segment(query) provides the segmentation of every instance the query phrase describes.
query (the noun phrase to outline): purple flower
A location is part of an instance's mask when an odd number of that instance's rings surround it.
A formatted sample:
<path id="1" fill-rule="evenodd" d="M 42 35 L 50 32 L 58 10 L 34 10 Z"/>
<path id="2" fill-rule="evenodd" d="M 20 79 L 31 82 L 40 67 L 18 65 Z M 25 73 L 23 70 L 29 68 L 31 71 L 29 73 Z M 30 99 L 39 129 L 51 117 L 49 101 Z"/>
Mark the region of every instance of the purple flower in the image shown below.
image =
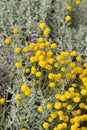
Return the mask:
<path id="1" fill-rule="evenodd" d="M 7 60 L 8 64 L 12 63 L 10 62 L 14 60 L 14 56 L 13 55 L 9 55 L 7 58 Z"/>
<path id="2" fill-rule="evenodd" d="M 38 34 L 35 32 L 34 31 L 31 35 L 31 42 L 36 42 L 38 37 Z"/>

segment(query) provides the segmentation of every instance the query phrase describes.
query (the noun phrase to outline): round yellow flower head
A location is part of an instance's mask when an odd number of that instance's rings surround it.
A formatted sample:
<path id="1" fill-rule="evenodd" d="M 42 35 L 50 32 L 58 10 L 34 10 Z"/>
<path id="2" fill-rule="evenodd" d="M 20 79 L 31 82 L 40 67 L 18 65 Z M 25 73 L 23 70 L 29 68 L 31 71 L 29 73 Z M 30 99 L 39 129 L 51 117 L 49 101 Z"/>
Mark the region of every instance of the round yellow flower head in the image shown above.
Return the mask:
<path id="1" fill-rule="evenodd" d="M 65 18 L 66 21 L 71 21 L 71 16 L 68 16 L 68 14 Z"/>
<path id="2" fill-rule="evenodd" d="M 79 63 L 80 62 L 82 61 L 82 58 L 79 56 L 77 56 L 76 59 Z"/>
<path id="3" fill-rule="evenodd" d="M 44 35 L 47 36 L 48 36 L 48 35 L 50 32 L 50 28 L 47 27 L 44 31 Z"/>
<path id="4" fill-rule="evenodd" d="M 22 67 L 22 63 L 18 62 L 15 63 L 16 68 L 21 68 Z"/>
<path id="5" fill-rule="evenodd" d="M 40 37 L 37 39 L 39 43 L 43 43 L 44 42 L 44 38 Z"/>
<path id="6" fill-rule="evenodd" d="M 50 82 L 49 85 L 49 87 L 54 88 L 55 86 L 55 82 Z"/>
<path id="7" fill-rule="evenodd" d="M 49 123 L 48 122 L 44 122 L 43 124 L 43 128 L 46 129 L 50 128 L 49 127 Z"/>
<path id="8" fill-rule="evenodd" d="M 43 22 L 39 24 L 39 26 L 41 29 L 45 29 L 46 28 L 46 24 L 47 23 Z"/>
<path id="9" fill-rule="evenodd" d="M 68 5 L 66 8 L 67 10 L 71 10 L 72 8 L 72 6 Z"/>
<path id="10" fill-rule="evenodd" d="M 0 104 L 2 104 L 2 106 L 5 102 L 5 98 L 0 98 Z"/>
<path id="11" fill-rule="evenodd" d="M 60 102 L 56 102 L 54 105 L 54 108 L 57 109 L 61 109 L 62 108 L 62 104 Z"/>
<path id="12" fill-rule="evenodd" d="M 43 113 L 43 107 L 41 106 L 40 105 L 37 109 L 37 111 L 41 113 L 42 111 Z"/>
<path id="13" fill-rule="evenodd" d="M 23 50 L 24 53 L 28 53 L 29 52 L 29 48 L 28 47 L 24 47 Z"/>
<path id="14" fill-rule="evenodd" d="M 52 107 L 52 105 L 53 104 L 50 103 L 46 104 L 46 108 L 49 109 L 53 108 Z"/>
<path id="15" fill-rule="evenodd" d="M 24 83 L 21 87 L 21 91 L 24 92 L 28 90 L 28 86 L 25 84 Z"/>
<path id="16" fill-rule="evenodd" d="M 21 97 L 21 94 L 17 93 L 19 94 L 16 94 L 15 98 L 17 99 L 21 99 L 22 95 Z"/>
<path id="17" fill-rule="evenodd" d="M 15 53 L 20 53 L 21 52 L 21 48 L 17 47 L 16 49 L 15 47 Z"/>
<path id="18" fill-rule="evenodd" d="M 22 106 L 22 102 L 18 101 L 20 102 L 17 102 L 17 106 L 20 107 Z"/>
<path id="19" fill-rule="evenodd" d="M 76 4 L 80 5 L 79 4 L 82 2 L 80 0 L 76 0 Z"/>
<path id="20" fill-rule="evenodd" d="M 21 130 L 28 130 L 26 128 L 22 128 Z"/>
<path id="21" fill-rule="evenodd" d="M 13 31 L 14 34 L 19 34 L 19 29 L 18 28 L 14 28 Z"/>
<path id="22" fill-rule="evenodd" d="M 12 42 L 10 38 L 6 38 L 5 41 L 5 43 L 8 45 L 12 43 L 10 42 Z"/>
<path id="23" fill-rule="evenodd" d="M 28 88 L 25 92 L 24 90 L 24 94 L 27 96 L 30 96 L 31 92 L 32 93 L 31 89 Z"/>
<path id="24" fill-rule="evenodd" d="M 36 72 L 36 77 L 40 77 L 42 75 L 40 71 Z"/>
<path id="25" fill-rule="evenodd" d="M 27 75 L 30 71 L 30 69 L 28 68 L 27 69 L 26 67 L 25 72 Z"/>

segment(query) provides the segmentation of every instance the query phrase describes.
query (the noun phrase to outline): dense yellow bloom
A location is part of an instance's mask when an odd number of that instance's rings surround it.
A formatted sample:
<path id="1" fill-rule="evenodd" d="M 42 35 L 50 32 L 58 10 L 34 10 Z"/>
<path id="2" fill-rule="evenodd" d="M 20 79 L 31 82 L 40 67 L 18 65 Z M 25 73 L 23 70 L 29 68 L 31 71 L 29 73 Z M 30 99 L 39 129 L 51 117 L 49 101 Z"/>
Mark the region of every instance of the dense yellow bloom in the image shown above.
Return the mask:
<path id="1" fill-rule="evenodd" d="M 28 130 L 26 128 L 22 128 L 21 130 Z"/>
<path id="2" fill-rule="evenodd" d="M 45 44 L 46 47 L 48 47 L 52 44 L 50 42 L 46 41 Z"/>
<path id="3" fill-rule="evenodd" d="M 53 57 L 54 53 L 52 51 L 48 51 L 47 54 L 48 57 Z"/>
<path id="4" fill-rule="evenodd" d="M 72 6 L 68 5 L 66 8 L 67 10 L 71 10 L 72 8 Z"/>
<path id="5" fill-rule="evenodd" d="M 82 61 L 82 58 L 79 56 L 77 56 L 76 59 L 79 63 L 80 62 Z"/>
<path id="6" fill-rule="evenodd" d="M 17 47 L 16 49 L 15 47 L 15 53 L 20 53 L 21 52 L 21 48 Z"/>
<path id="7" fill-rule="evenodd" d="M 54 105 L 54 108 L 57 109 L 61 109 L 62 108 L 62 104 L 60 102 L 56 102 Z"/>
<path id="8" fill-rule="evenodd" d="M 22 95 L 21 97 L 21 93 L 20 95 L 19 93 L 15 95 L 16 100 L 17 99 L 21 99 Z"/>
<path id="9" fill-rule="evenodd" d="M 44 33 L 42 33 L 46 36 L 48 36 L 48 35 L 50 32 L 50 28 L 47 27 L 44 31 Z"/>
<path id="10" fill-rule="evenodd" d="M 71 56 L 77 56 L 77 52 L 75 51 L 71 51 L 70 55 L 71 53 Z"/>
<path id="11" fill-rule="evenodd" d="M 32 63 L 36 62 L 35 56 L 31 56 L 30 59 L 31 64 Z"/>
<path id="12" fill-rule="evenodd" d="M 77 103 L 80 102 L 80 97 L 77 97 L 73 98 L 73 101 Z"/>
<path id="13" fill-rule="evenodd" d="M 27 96 L 30 96 L 31 92 L 32 93 L 31 89 L 28 88 L 25 92 L 24 90 L 24 94 Z"/>
<path id="14" fill-rule="evenodd" d="M 55 74 L 51 73 L 49 73 L 48 78 L 50 79 L 54 79 L 55 78 Z"/>
<path id="15" fill-rule="evenodd" d="M 20 32 L 18 28 L 14 28 L 13 31 L 14 34 L 19 34 L 19 32 Z"/>
<path id="16" fill-rule="evenodd" d="M 57 117 L 57 112 L 51 112 L 50 116 L 54 119 Z"/>
<path id="17" fill-rule="evenodd" d="M 12 42 L 10 38 L 6 38 L 5 41 L 5 43 L 8 45 L 12 43 L 10 42 Z"/>
<path id="18" fill-rule="evenodd" d="M 46 104 L 46 108 L 49 109 L 53 108 L 52 107 L 52 105 L 53 104 L 50 103 Z"/>
<path id="19" fill-rule="evenodd" d="M 65 72 L 66 70 L 65 66 L 64 68 L 63 66 L 61 69 L 62 72 Z"/>
<path id="20" fill-rule="evenodd" d="M 28 53 L 29 52 L 29 48 L 28 47 L 24 47 L 23 50 L 23 52 Z"/>
<path id="21" fill-rule="evenodd" d="M 43 124 L 43 128 L 46 129 L 50 128 L 49 127 L 49 123 L 48 122 L 44 122 Z"/>
<path id="22" fill-rule="evenodd" d="M 25 71 L 26 74 L 30 72 L 30 69 L 28 68 L 26 68 Z"/>
<path id="23" fill-rule="evenodd" d="M 43 113 L 43 107 L 41 106 L 40 105 L 37 109 L 37 111 L 41 113 L 42 111 Z"/>
<path id="24" fill-rule="evenodd" d="M 44 38 L 41 37 L 37 39 L 39 43 L 43 43 L 44 42 Z"/>
<path id="25" fill-rule="evenodd" d="M 21 87 L 21 91 L 24 92 L 28 90 L 28 86 L 25 84 L 24 83 Z"/>
<path id="26" fill-rule="evenodd" d="M 41 29 L 45 29 L 46 28 L 46 24 L 47 23 L 43 22 L 39 24 L 39 26 Z"/>
<path id="27" fill-rule="evenodd" d="M 54 83 L 56 82 L 50 82 L 49 85 L 51 88 L 54 88 L 56 84 Z"/>
<path id="28" fill-rule="evenodd" d="M 22 67 L 22 63 L 20 62 L 16 62 L 15 65 L 17 68 L 21 68 Z"/>
<path id="29" fill-rule="evenodd" d="M 0 98 L 0 104 L 2 104 L 2 106 L 5 102 L 5 98 Z"/>
<path id="30" fill-rule="evenodd" d="M 71 16 L 66 16 L 65 19 L 67 21 L 71 21 Z"/>
<path id="31" fill-rule="evenodd" d="M 58 68 L 60 65 L 57 61 L 54 65 L 55 68 Z"/>
<path id="32" fill-rule="evenodd" d="M 42 60 L 40 61 L 39 61 L 38 65 L 39 63 L 39 67 L 40 65 L 43 69 L 46 65 L 46 62 Z"/>
<path id="33" fill-rule="evenodd" d="M 34 50 L 37 45 L 34 43 L 30 43 L 29 45 L 29 49 L 32 50 Z"/>
<path id="34" fill-rule="evenodd" d="M 80 5 L 79 4 L 82 2 L 80 0 L 76 0 L 76 4 Z"/>
<path id="35" fill-rule="evenodd" d="M 33 65 L 31 68 L 31 74 L 36 74 L 36 69 Z"/>
<path id="36" fill-rule="evenodd" d="M 56 58 L 58 62 L 59 61 L 64 60 L 64 56 L 60 55 L 59 54 Z"/>
<path id="37" fill-rule="evenodd" d="M 72 109 L 72 105 L 68 105 L 67 108 L 67 110 L 71 110 Z"/>
<path id="38" fill-rule="evenodd" d="M 40 43 L 39 46 L 40 49 L 44 49 L 45 48 L 45 44 L 44 43 Z"/>
<path id="39" fill-rule="evenodd" d="M 57 44 L 56 43 L 52 43 L 51 46 L 52 49 L 56 49 L 57 48 Z"/>
<path id="40" fill-rule="evenodd" d="M 50 123 L 53 122 L 53 118 L 51 117 L 49 117 L 48 119 L 48 123 L 49 121 Z"/>
<path id="41" fill-rule="evenodd" d="M 46 64 L 45 69 L 50 70 L 52 70 L 52 66 L 48 64 Z"/>
<path id="42" fill-rule="evenodd" d="M 43 74 L 39 71 L 36 72 L 36 77 L 39 77 Z"/>

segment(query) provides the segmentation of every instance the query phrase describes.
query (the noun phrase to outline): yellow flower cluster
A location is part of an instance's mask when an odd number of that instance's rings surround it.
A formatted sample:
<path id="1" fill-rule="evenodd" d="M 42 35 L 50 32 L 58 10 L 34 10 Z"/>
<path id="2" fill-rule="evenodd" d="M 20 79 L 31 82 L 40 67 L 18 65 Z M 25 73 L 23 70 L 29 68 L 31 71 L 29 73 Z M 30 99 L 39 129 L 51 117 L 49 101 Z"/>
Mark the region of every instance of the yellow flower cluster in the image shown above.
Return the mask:
<path id="1" fill-rule="evenodd" d="M 32 92 L 30 88 L 27 88 L 29 87 L 25 84 L 24 83 L 21 87 L 21 91 L 27 96 L 31 96 L 30 95 Z"/>
<path id="2" fill-rule="evenodd" d="M 68 14 L 65 18 L 66 21 L 68 22 L 72 20 L 72 17 L 69 15 Z M 67 5 L 66 8 L 69 12 L 70 11 L 72 10 L 72 6 L 71 5 Z M 75 2 L 78 6 L 81 2 L 81 0 L 76 0 Z"/>
<path id="3" fill-rule="evenodd" d="M 50 29 L 51 28 L 47 27 L 46 23 L 42 22 L 42 24 L 41 22 L 39 26 L 41 30 L 42 29 L 44 32 L 43 31 L 44 36 L 48 36 L 49 32 L 50 34 Z"/>

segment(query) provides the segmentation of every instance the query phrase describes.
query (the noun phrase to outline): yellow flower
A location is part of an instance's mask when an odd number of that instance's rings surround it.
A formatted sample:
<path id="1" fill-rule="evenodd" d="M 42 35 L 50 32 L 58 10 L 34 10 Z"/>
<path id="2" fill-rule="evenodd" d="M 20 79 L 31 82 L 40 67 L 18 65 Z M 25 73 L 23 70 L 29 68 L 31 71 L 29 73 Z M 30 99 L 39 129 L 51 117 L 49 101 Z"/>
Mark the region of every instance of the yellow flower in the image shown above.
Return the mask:
<path id="1" fill-rule="evenodd" d="M 48 57 L 53 57 L 54 53 L 52 51 L 48 51 L 47 54 Z"/>
<path id="2" fill-rule="evenodd" d="M 51 73 L 49 73 L 48 76 L 49 79 L 54 79 L 55 78 L 55 74 Z"/>
<path id="3" fill-rule="evenodd" d="M 33 65 L 31 68 L 31 74 L 36 74 L 36 69 Z"/>
<path id="4" fill-rule="evenodd" d="M 63 66 L 61 69 L 62 72 L 65 72 L 66 70 L 65 66 L 64 68 Z"/>
<path id="5" fill-rule="evenodd" d="M 43 128 L 46 129 L 50 128 L 49 127 L 49 123 L 48 122 L 44 122 L 43 124 Z"/>
<path id="6" fill-rule="evenodd" d="M 5 98 L 0 98 L 0 104 L 2 104 L 2 106 L 5 102 Z"/>
<path id="7" fill-rule="evenodd" d="M 21 87 L 21 91 L 24 92 L 28 90 L 28 86 L 25 84 L 24 83 Z"/>
<path id="8" fill-rule="evenodd" d="M 36 77 L 39 77 L 43 74 L 39 71 L 36 72 Z"/>
<path id="9" fill-rule="evenodd" d="M 49 117 L 48 119 L 48 123 L 49 121 L 50 123 L 53 122 L 53 118 L 51 117 Z"/>
<path id="10" fill-rule="evenodd" d="M 76 0 L 76 4 L 80 5 L 79 4 L 82 2 L 80 0 Z"/>
<path id="11" fill-rule="evenodd" d="M 19 94 L 16 94 L 15 98 L 16 96 L 16 99 L 21 99 L 22 95 L 21 97 L 21 94 L 17 93 Z"/>
<path id="12" fill-rule="evenodd" d="M 46 24 L 47 23 L 43 22 L 39 24 L 39 26 L 41 29 L 45 29 L 46 28 Z"/>
<path id="13" fill-rule="evenodd" d="M 40 65 L 43 69 L 45 67 L 46 63 L 47 62 L 40 60 L 42 61 L 39 61 L 38 65 L 39 63 L 39 67 Z"/>
<path id="14" fill-rule="evenodd" d="M 21 68 L 22 67 L 22 63 L 18 62 L 16 62 L 15 65 L 17 68 Z"/>
<path id="15" fill-rule="evenodd" d="M 61 109 L 62 107 L 61 103 L 60 102 L 56 102 L 54 105 L 54 108 L 57 109 Z"/>
<path id="16" fill-rule="evenodd" d="M 76 59 L 79 63 L 80 62 L 82 61 L 82 58 L 79 56 L 77 56 Z"/>
<path id="17" fill-rule="evenodd" d="M 46 64 L 45 69 L 50 70 L 52 70 L 52 66 L 48 64 Z"/>
<path id="18" fill-rule="evenodd" d="M 22 128 L 21 130 L 28 130 L 26 128 Z"/>
<path id="19" fill-rule="evenodd" d="M 56 127 L 54 127 L 53 130 L 58 130 L 58 128 Z"/>
<path id="20" fill-rule="evenodd" d="M 52 49 L 56 49 L 57 48 L 57 44 L 56 43 L 52 43 L 51 46 Z"/>
<path id="21" fill-rule="evenodd" d="M 67 21 L 71 21 L 71 16 L 66 16 L 65 19 Z"/>
<path id="22" fill-rule="evenodd" d="M 19 32 L 20 32 L 18 28 L 14 28 L 13 31 L 14 34 L 19 34 Z"/>
<path id="23" fill-rule="evenodd" d="M 73 101 L 77 103 L 80 102 L 80 97 L 77 97 L 73 98 Z"/>
<path id="24" fill-rule="evenodd" d="M 50 42 L 46 41 L 45 44 L 46 47 L 48 47 L 52 44 Z"/>
<path id="25" fill-rule="evenodd" d="M 23 106 L 22 105 L 22 102 L 18 102 L 17 105 L 19 107 Z"/>
<path id="26" fill-rule="evenodd" d="M 50 103 L 46 104 L 46 108 L 49 109 L 53 108 L 52 107 L 52 105 L 53 104 Z"/>
<path id="27" fill-rule="evenodd" d="M 77 56 L 77 52 L 75 51 L 71 51 L 70 55 L 71 53 L 71 56 Z"/>
<path id="28" fill-rule="evenodd" d="M 25 71 L 26 74 L 30 72 L 30 69 L 28 68 L 26 68 Z"/>
<path id="29" fill-rule="evenodd" d="M 15 47 L 15 53 L 20 53 L 21 52 L 21 48 L 17 47 L 16 49 Z"/>
<path id="30" fill-rule="evenodd" d="M 39 46 L 40 49 L 44 49 L 45 48 L 45 44 L 44 43 L 40 43 Z"/>
<path id="31" fill-rule="evenodd" d="M 31 89 L 28 88 L 25 92 L 24 90 L 24 94 L 27 96 L 30 96 L 31 92 L 32 93 Z"/>
<path id="32" fill-rule="evenodd" d="M 31 64 L 32 63 L 36 62 L 35 56 L 31 56 L 30 59 Z"/>
<path id="33" fill-rule="evenodd" d="M 58 68 L 60 65 L 57 61 L 54 65 L 55 68 Z"/>
<path id="34" fill-rule="evenodd" d="M 71 10 L 72 8 L 72 6 L 68 5 L 66 8 L 67 10 Z"/>
<path id="35" fill-rule="evenodd" d="M 57 117 L 57 112 L 51 112 L 50 116 L 54 119 Z"/>
<path id="36" fill-rule="evenodd" d="M 71 110 L 72 109 L 72 105 L 68 105 L 67 108 L 67 110 Z"/>
<path id="37" fill-rule="evenodd" d="M 44 42 L 44 38 L 41 37 L 37 39 L 39 43 L 43 43 Z"/>
<path id="38" fill-rule="evenodd" d="M 28 47 L 24 47 L 23 50 L 23 52 L 28 53 L 29 52 L 29 48 Z"/>
<path id="39" fill-rule="evenodd" d="M 42 111 L 43 113 L 43 107 L 41 106 L 40 105 L 37 109 L 37 111 L 41 113 Z"/>
<path id="40" fill-rule="evenodd" d="M 47 36 L 48 36 L 48 35 L 50 32 L 50 28 L 47 27 L 44 31 L 44 35 Z"/>
<path id="41" fill-rule="evenodd" d="M 64 60 L 64 56 L 60 55 L 59 55 L 56 57 L 57 61 L 61 61 Z"/>
<path id="42" fill-rule="evenodd" d="M 12 42 L 10 38 L 6 38 L 5 41 L 5 43 L 9 45 L 10 43 L 11 45 L 11 41 Z"/>
<path id="43" fill-rule="evenodd" d="M 52 89 L 53 88 L 55 87 L 55 82 L 50 82 L 49 85 Z"/>

